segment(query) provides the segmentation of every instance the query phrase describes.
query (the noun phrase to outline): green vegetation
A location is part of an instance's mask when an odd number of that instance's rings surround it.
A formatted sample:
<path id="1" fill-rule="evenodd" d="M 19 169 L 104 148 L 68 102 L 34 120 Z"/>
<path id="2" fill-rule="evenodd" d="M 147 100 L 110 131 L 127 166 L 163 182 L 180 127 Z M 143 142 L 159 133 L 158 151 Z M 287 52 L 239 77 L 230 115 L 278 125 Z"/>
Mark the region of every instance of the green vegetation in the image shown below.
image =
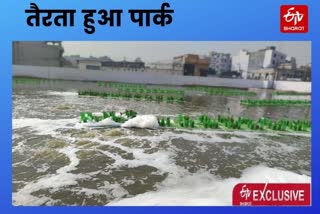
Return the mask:
<path id="1" fill-rule="evenodd" d="M 180 95 L 184 95 L 184 91 L 175 89 L 163 88 L 147 87 L 147 85 L 140 84 L 120 83 L 109 82 L 103 83 L 99 82 L 97 86 L 110 88 L 112 89 L 116 89 L 117 92 L 122 93 L 126 93 L 137 94 L 135 93 L 144 94 L 161 94 Z"/>
<path id="2" fill-rule="evenodd" d="M 279 95 L 294 96 L 307 96 L 311 95 L 311 93 L 303 92 L 287 91 L 277 91 L 272 93 L 274 94 L 272 95 Z"/>
<path id="3" fill-rule="evenodd" d="M 311 101 L 309 100 L 292 100 L 274 99 L 269 100 L 263 99 L 263 100 L 245 99 L 247 100 L 242 100 L 240 101 L 241 105 L 252 106 L 294 106 L 309 106 L 311 105 Z"/>
<path id="4" fill-rule="evenodd" d="M 282 119 L 274 121 L 270 119 L 263 117 L 257 120 L 255 120 L 243 117 L 234 118 L 233 116 L 229 116 L 219 115 L 217 117 L 213 118 L 207 115 L 201 115 L 197 117 L 193 118 L 187 115 L 179 114 L 176 118 L 164 117 L 158 117 L 158 122 L 160 127 L 171 128 L 209 129 L 232 130 L 248 130 L 273 131 L 296 132 L 311 132 L 311 122 L 308 120 L 294 120 Z M 99 114 L 94 114 L 91 112 L 80 112 L 80 119 L 82 123 L 93 122 L 99 122 L 107 118 L 111 118 L 114 122 L 123 123 L 129 119 L 133 118 L 137 116 L 137 112 L 130 110 L 125 110 L 127 111 L 118 114 L 113 111 L 107 112 L 103 112 Z"/>
<path id="5" fill-rule="evenodd" d="M 256 93 L 251 91 L 245 90 L 236 89 L 224 88 L 207 87 L 201 86 L 190 86 L 192 87 L 187 87 L 187 89 L 192 90 L 198 91 L 202 91 L 207 93 L 207 95 L 222 96 L 255 96 L 256 94 Z"/>
<path id="6" fill-rule="evenodd" d="M 127 87 L 131 88 L 129 87 L 140 88 L 146 88 L 146 85 L 142 84 L 127 83 L 115 82 L 99 82 L 98 85 L 100 87 L 105 87 L 120 88 Z"/>
<path id="7" fill-rule="evenodd" d="M 113 111 L 107 112 L 103 112 L 99 115 L 95 115 L 91 112 L 81 112 L 80 115 L 80 121 L 84 123 L 91 122 L 99 122 L 107 118 L 111 118 L 114 122 L 122 123 L 128 120 L 129 119 L 136 117 L 137 113 L 137 112 L 130 110 L 126 110 L 126 111 L 119 114 L 117 114 Z"/>
<path id="8" fill-rule="evenodd" d="M 306 120 L 292 120 L 282 119 L 277 121 L 273 121 L 269 119 L 265 118 L 261 118 L 258 120 L 254 120 L 247 118 L 242 117 L 236 118 L 229 116 L 218 115 L 216 118 L 211 118 L 206 115 L 201 115 L 196 118 L 192 118 L 186 115 L 179 114 L 177 118 L 173 119 L 169 118 L 159 118 L 159 124 L 161 127 L 176 128 L 185 128 L 208 129 L 212 129 L 235 130 L 250 130 L 273 131 L 286 131 L 311 132 L 311 122 Z"/>
<path id="9" fill-rule="evenodd" d="M 12 79 L 12 83 L 15 84 L 38 84 L 46 82 L 53 81 L 53 80 L 44 79 L 34 78 L 29 78 L 25 77 L 27 78 L 21 77 L 15 77 Z"/>
<path id="10" fill-rule="evenodd" d="M 151 101 L 161 102 L 174 103 L 174 102 L 178 103 L 182 103 L 185 101 L 183 97 L 169 96 L 159 95 L 139 94 L 141 93 L 133 94 L 129 93 L 103 92 L 94 91 L 88 90 L 90 91 L 79 91 L 78 94 L 80 96 L 93 96 L 107 98 L 111 98 L 115 99 L 119 98 L 128 99 L 142 100 Z"/>
<path id="11" fill-rule="evenodd" d="M 118 88 L 118 92 L 125 93 L 132 93 L 149 94 L 167 94 L 180 95 L 184 95 L 184 91 L 182 90 L 171 89 L 157 88 L 132 88 L 129 87 L 125 88 Z"/>

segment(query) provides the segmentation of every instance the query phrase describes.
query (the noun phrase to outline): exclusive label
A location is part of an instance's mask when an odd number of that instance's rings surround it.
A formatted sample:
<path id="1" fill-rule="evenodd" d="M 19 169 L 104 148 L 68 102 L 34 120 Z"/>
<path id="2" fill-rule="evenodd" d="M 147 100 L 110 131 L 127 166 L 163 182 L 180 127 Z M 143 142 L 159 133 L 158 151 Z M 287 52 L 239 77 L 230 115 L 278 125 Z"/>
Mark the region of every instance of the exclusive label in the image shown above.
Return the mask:
<path id="1" fill-rule="evenodd" d="M 311 185 L 308 183 L 240 183 L 235 186 L 233 190 L 233 205 L 236 206 L 310 206 L 310 189 Z"/>
<path id="2" fill-rule="evenodd" d="M 280 29 L 282 33 L 307 33 L 308 31 L 308 6 L 306 5 L 282 5 L 280 9 Z"/>

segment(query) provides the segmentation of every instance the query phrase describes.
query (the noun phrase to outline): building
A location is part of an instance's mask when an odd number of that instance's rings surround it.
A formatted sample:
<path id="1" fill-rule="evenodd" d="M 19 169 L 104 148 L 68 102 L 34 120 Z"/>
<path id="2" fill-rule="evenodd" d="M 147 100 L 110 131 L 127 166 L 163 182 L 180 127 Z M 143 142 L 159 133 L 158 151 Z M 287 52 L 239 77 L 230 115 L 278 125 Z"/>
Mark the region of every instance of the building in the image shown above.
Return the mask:
<path id="1" fill-rule="evenodd" d="M 262 69 L 255 70 L 255 72 L 250 73 L 250 79 L 261 80 L 267 80 L 272 81 L 276 79 L 277 71 L 275 68 L 260 68 Z"/>
<path id="2" fill-rule="evenodd" d="M 221 75 L 224 73 L 230 72 L 231 71 L 232 63 L 232 59 L 230 54 L 220 53 L 216 52 L 212 51 L 214 52 L 210 52 L 209 57 L 209 68 L 213 70 L 214 70 L 217 75 Z"/>
<path id="3" fill-rule="evenodd" d="M 238 54 L 234 56 L 232 56 L 232 69 L 233 71 L 237 71 L 242 74 L 241 75 L 243 79 L 247 79 L 248 71 L 249 62 L 250 52 L 249 52 L 245 50 L 240 50 Z"/>
<path id="4" fill-rule="evenodd" d="M 251 53 L 249 59 L 248 71 L 254 71 L 263 68 L 275 68 L 279 66 L 281 64 L 286 62 L 286 58 L 287 58 L 286 54 L 277 51 L 275 47 L 271 46 Z"/>
<path id="5" fill-rule="evenodd" d="M 251 79 L 262 80 L 267 80 L 271 81 L 275 80 L 284 81 L 311 81 L 311 65 L 302 66 L 298 69 L 295 64 L 295 60 L 291 63 L 288 62 L 280 65 L 276 68 L 265 68 L 257 70 L 256 71 L 252 73 Z"/>
<path id="6" fill-rule="evenodd" d="M 301 69 L 304 73 L 304 76 L 302 80 L 305 81 L 310 81 L 312 80 L 311 76 L 312 78 L 311 73 L 311 63 L 309 63 L 309 64 L 301 66 L 300 67 L 300 71 Z"/>
<path id="7" fill-rule="evenodd" d="M 42 42 L 13 42 L 13 50 L 12 54 L 13 64 L 20 65 L 46 66 L 61 67 L 64 65 L 64 60 L 63 56 L 64 50 L 61 42 L 53 41 L 46 41 Z"/>
<path id="8" fill-rule="evenodd" d="M 299 68 L 296 67 L 292 69 L 289 69 L 281 67 L 277 68 L 277 73 L 276 80 L 281 80 L 300 81 L 311 81 L 311 64 L 307 64 L 309 65 L 300 66 Z"/>
<path id="9" fill-rule="evenodd" d="M 130 62 L 125 60 L 121 61 L 113 61 L 109 58 L 105 57 L 101 57 L 97 58 L 95 57 L 92 57 L 88 58 L 83 58 L 77 59 L 77 67 L 82 70 L 94 70 L 115 71 L 119 70 L 124 71 L 143 71 L 145 68 L 145 63 L 143 62 L 138 58 L 134 61 Z"/>
<path id="10" fill-rule="evenodd" d="M 102 61 L 102 70 L 110 70 L 122 69 L 128 71 L 140 71 L 145 69 L 145 63 L 141 61 L 137 61 L 137 60 L 132 62 L 124 60 L 122 61 Z"/>
<path id="11" fill-rule="evenodd" d="M 177 69 L 178 67 L 182 67 L 183 73 L 183 75 L 188 76 L 208 76 L 209 64 L 209 60 L 208 58 L 200 57 L 199 55 L 191 54 L 187 54 L 185 55 L 174 57 L 174 68 Z"/>
<path id="12" fill-rule="evenodd" d="M 297 69 L 296 59 L 293 57 L 289 58 L 288 56 L 285 62 L 280 64 L 278 67 L 280 69 L 295 70 Z"/>
<path id="13" fill-rule="evenodd" d="M 287 55 L 276 50 L 275 46 L 271 46 L 254 52 L 250 52 L 243 50 L 241 50 L 238 55 L 237 55 L 232 58 L 232 62 L 233 66 L 232 67 L 242 73 L 242 78 L 247 79 L 253 79 L 257 77 L 258 76 L 254 73 L 258 71 L 261 72 L 261 69 L 265 69 L 276 68 L 280 65 L 287 62 Z"/>
<path id="14" fill-rule="evenodd" d="M 169 62 L 155 62 L 147 63 L 146 66 L 148 68 L 156 70 L 172 70 L 174 69 L 173 62 L 171 61 L 167 61 Z"/>
<path id="15" fill-rule="evenodd" d="M 93 64 L 95 65 L 99 64 L 98 62 L 108 61 L 112 61 L 112 59 L 111 58 L 107 56 L 97 57 L 89 56 L 91 57 L 83 57 L 79 55 L 70 55 L 68 56 L 64 56 L 65 61 L 69 62 L 67 63 L 66 63 L 65 67 L 69 67 L 76 68 L 86 69 L 86 64 L 91 65 L 89 64 Z"/>
<path id="16" fill-rule="evenodd" d="M 83 58 L 85 59 L 80 59 L 77 61 L 78 65 L 78 68 L 81 70 L 101 70 L 102 66 L 102 62 L 100 60 L 88 58 Z"/>
<path id="17" fill-rule="evenodd" d="M 154 62 L 146 64 L 146 68 L 151 71 L 164 73 L 172 75 L 183 75 L 183 68 L 181 63 L 175 63 L 171 60 L 165 60 L 167 61 L 162 61 Z"/>

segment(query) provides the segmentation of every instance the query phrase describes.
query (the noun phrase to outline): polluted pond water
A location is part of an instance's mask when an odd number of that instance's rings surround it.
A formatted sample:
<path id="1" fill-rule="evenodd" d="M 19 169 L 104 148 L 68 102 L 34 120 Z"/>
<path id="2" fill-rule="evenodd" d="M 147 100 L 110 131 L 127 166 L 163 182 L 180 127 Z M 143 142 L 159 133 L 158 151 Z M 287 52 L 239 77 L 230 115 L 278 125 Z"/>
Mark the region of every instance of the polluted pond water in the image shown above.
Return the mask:
<path id="1" fill-rule="evenodd" d="M 310 105 L 264 106 L 245 106 L 240 103 L 249 96 L 253 100 L 273 99 L 274 92 L 265 90 L 229 90 L 200 87 L 177 87 L 123 84 L 57 81 L 31 81 L 23 79 L 14 82 L 13 95 L 13 134 L 12 138 L 13 198 L 13 205 L 42 205 L 46 206 L 63 205 L 103 206 L 120 205 L 231 205 L 232 188 L 236 184 L 242 182 L 310 182 L 311 116 Z M 90 91 L 131 94 L 133 98 L 121 97 L 114 98 L 108 97 L 78 95 L 78 91 Z M 154 97 L 162 95 L 164 100 L 134 99 L 135 93 L 148 93 Z M 164 97 L 183 97 L 184 102 L 167 102 Z M 303 101 L 311 98 L 307 95 L 298 95 Z"/>

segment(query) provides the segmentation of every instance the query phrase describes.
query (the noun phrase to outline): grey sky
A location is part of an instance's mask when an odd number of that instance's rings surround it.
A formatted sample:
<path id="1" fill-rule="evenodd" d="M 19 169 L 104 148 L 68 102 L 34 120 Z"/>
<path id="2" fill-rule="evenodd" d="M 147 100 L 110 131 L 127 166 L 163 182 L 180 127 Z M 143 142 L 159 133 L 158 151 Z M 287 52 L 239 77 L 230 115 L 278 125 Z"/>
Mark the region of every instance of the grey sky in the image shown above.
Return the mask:
<path id="1" fill-rule="evenodd" d="M 280 42 L 275 41 L 261 42 L 239 42 L 228 42 L 230 41 L 222 42 L 194 42 L 196 41 L 188 42 L 181 42 L 177 41 L 167 42 L 127 42 L 123 41 L 119 42 L 88 42 L 81 41 L 77 42 L 62 42 L 65 49 L 65 55 L 70 55 L 79 54 L 84 57 L 93 56 L 99 57 L 100 56 L 108 56 L 115 60 L 122 60 L 125 58 L 128 60 L 133 60 L 138 57 L 141 57 L 143 61 L 147 62 L 164 61 L 169 60 L 176 56 L 189 53 L 199 54 L 202 55 L 207 54 L 211 51 L 230 53 L 234 56 L 241 49 L 245 49 L 251 51 L 253 51 L 264 48 L 267 46 L 276 46 L 278 50 L 285 53 L 289 56 L 296 57 L 298 65 L 306 64 L 311 62 L 311 42 L 300 41 Z"/>

